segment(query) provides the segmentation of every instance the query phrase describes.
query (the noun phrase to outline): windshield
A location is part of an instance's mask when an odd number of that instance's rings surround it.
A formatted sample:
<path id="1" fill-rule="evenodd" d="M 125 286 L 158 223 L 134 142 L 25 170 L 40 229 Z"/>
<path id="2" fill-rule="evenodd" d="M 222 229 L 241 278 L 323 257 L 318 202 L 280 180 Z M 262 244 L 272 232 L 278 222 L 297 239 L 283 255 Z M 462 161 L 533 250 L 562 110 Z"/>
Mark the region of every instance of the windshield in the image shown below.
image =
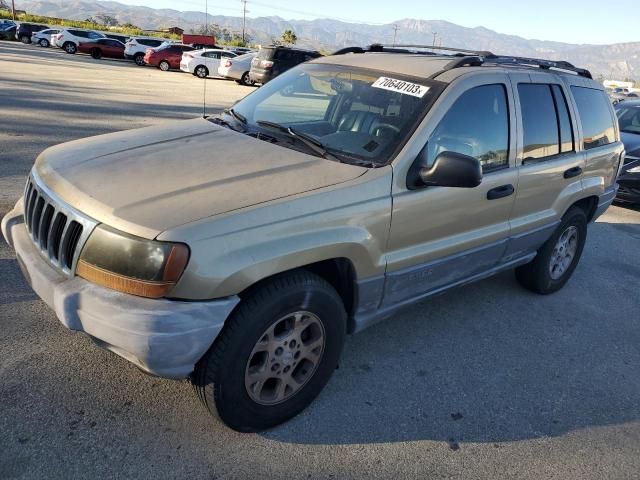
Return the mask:
<path id="1" fill-rule="evenodd" d="M 619 122 L 620 130 L 627 133 L 640 134 L 640 105 L 626 108 L 619 109 L 617 113 Z"/>
<path id="2" fill-rule="evenodd" d="M 233 111 L 246 121 L 244 126 L 248 133 L 257 131 L 265 134 L 278 136 L 273 124 L 283 127 L 280 133 L 289 129 L 314 141 L 326 151 L 346 162 L 350 159 L 373 166 L 385 165 L 391 161 L 393 155 L 408 139 L 441 88 L 439 83 L 423 79 L 410 78 L 402 75 L 327 64 L 303 64 L 279 76 L 243 99 L 233 107 Z M 282 142 L 282 146 L 291 147 L 291 142 Z"/>

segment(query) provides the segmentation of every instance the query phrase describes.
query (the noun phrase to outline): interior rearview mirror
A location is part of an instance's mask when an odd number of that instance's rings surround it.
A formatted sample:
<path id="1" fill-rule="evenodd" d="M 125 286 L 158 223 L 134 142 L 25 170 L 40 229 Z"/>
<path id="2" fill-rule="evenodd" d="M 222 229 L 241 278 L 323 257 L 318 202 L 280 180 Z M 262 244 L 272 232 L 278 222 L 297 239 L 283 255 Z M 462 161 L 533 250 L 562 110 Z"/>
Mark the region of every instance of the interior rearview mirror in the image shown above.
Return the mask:
<path id="1" fill-rule="evenodd" d="M 424 167 L 420 169 L 418 173 L 421 181 L 425 186 L 435 186 L 465 188 L 473 188 L 479 186 L 482 180 L 482 169 L 479 159 L 459 153 L 448 151 L 439 153 L 431 167 Z"/>

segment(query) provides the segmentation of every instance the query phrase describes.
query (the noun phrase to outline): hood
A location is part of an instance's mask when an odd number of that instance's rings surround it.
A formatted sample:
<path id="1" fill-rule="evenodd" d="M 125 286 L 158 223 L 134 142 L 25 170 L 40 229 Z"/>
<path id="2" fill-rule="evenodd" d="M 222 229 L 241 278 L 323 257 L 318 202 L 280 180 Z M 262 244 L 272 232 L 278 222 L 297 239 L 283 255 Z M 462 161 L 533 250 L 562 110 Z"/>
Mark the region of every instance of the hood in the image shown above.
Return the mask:
<path id="1" fill-rule="evenodd" d="M 621 139 L 624 144 L 625 150 L 627 155 L 636 156 L 636 157 L 640 156 L 640 134 L 636 134 L 624 132 L 621 132 Z"/>
<path id="2" fill-rule="evenodd" d="M 46 186 L 57 196 L 78 210 L 100 222 L 129 233 L 150 239 L 171 228 L 208 217 L 341 183 L 358 177 L 366 172 L 367 168 L 343 164 L 308 155 L 244 135 L 216 125 L 204 119 L 173 122 L 167 126 L 145 128 L 88 138 L 56 146 L 44 151 L 36 162 L 35 171 Z"/>

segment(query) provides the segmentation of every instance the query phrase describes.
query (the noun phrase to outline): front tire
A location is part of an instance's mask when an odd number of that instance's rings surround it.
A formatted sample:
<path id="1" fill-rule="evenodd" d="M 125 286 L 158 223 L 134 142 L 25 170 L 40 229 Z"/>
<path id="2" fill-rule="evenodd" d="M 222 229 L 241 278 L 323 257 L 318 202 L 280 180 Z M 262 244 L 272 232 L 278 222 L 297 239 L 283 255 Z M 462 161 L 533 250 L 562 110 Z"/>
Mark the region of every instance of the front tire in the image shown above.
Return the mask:
<path id="1" fill-rule="evenodd" d="M 587 218 L 584 210 L 578 207 L 572 207 L 567 212 L 555 232 L 539 250 L 537 255 L 532 262 L 516 269 L 516 278 L 522 286 L 534 292 L 544 295 L 553 293 L 561 289 L 567 282 L 572 275 L 579 262 L 585 244 L 587 232 Z"/>
<path id="2" fill-rule="evenodd" d="M 100 49 L 96 48 L 93 48 L 91 51 L 91 57 L 97 60 L 98 60 L 102 57 L 102 53 Z"/>
<path id="3" fill-rule="evenodd" d="M 333 287 L 322 278 L 309 272 L 299 271 L 277 277 L 250 292 L 231 315 L 212 347 L 196 366 L 192 378 L 192 383 L 201 400 L 213 415 L 217 414 L 224 423 L 236 431 L 245 432 L 261 431 L 275 426 L 297 415 L 311 403 L 325 386 L 336 367 L 342 350 L 346 333 L 346 313 L 341 299 Z"/>
<path id="4" fill-rule="evenodd" d="M 30 37 L 24 35 L 20 37 L 20 41 L 24 44 L 30 44 L 31 42 Z"/>
<path id="5" fill-rule="evenodd" d="M 170 65 L 167 60 L 163 60 L 158 64 L 158 68 L 162 71 L 166 71 L 165 72 L 170 70 Z"/>
<path id="6" fill-rule="evenodd" d="M 194 75 L 198 77 L 199 78 L 204 79 L 208 77 L 209 73 L 209 72 L 206 66 L 200 65 L 194 69 Z"/>
<path id="7" fill-rule="evenodd" d="M 70 42 L 67 42 L 63 44 L 63 49 L 66 53 L 71 54 L 75 54 L 77 51 L 77 47 L 74 43 Z"/>
<path id="8" fill-rule="evenodd" d="M 48 48 L 50 45 L 48 40 L 46 39 L 42 39 L 39 41 L 39 45 L 44 48 Z"/>

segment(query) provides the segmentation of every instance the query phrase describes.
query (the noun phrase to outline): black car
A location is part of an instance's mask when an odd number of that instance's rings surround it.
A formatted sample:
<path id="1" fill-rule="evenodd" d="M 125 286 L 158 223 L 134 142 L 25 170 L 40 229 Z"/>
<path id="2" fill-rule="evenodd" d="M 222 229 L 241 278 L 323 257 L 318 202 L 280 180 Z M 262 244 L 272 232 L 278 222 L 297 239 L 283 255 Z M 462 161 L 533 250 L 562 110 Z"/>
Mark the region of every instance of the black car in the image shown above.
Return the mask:
<path id="1" fill-rule="evenodd" d="M 618 180 L 620 187 L 618 194 L 616 198 L 622 202 L 633 203 L 640 203 L 640 100 L 630 100 L 617 104 L 615 107 L 619 123 L 621 134 L 621 139 L 625 146 L 626 154 L 623 167 Z"/>
<path id="2" fill-rule="evenodd" d="M 31 37 L 33 33 L 49 28 L 49 25 L 26 23 L 20 23 L 15 33 L 16 38 L 22 42 L 22 43 L 29 44 L 31 43 Z"/>
<path id="3" fill-rule="evenodd" d="M 16 25 L 11 25 L 6 28 L 2 29 L 0 29 L 0 40 L 14 40 L 16 39 L 15 34 L 17 29 Z"/>
<path id="4" fill-rule="evenodd" d="M 318 57 L 322 56 L 319 52 L 297 48 L 281 46 L 269 46 L 261 48 L 258 54 L 252 61 L 251 67 L 249 75 L 251 81 L 263 84 L 276 77 L 282 73 L 299 64 Z"/>

